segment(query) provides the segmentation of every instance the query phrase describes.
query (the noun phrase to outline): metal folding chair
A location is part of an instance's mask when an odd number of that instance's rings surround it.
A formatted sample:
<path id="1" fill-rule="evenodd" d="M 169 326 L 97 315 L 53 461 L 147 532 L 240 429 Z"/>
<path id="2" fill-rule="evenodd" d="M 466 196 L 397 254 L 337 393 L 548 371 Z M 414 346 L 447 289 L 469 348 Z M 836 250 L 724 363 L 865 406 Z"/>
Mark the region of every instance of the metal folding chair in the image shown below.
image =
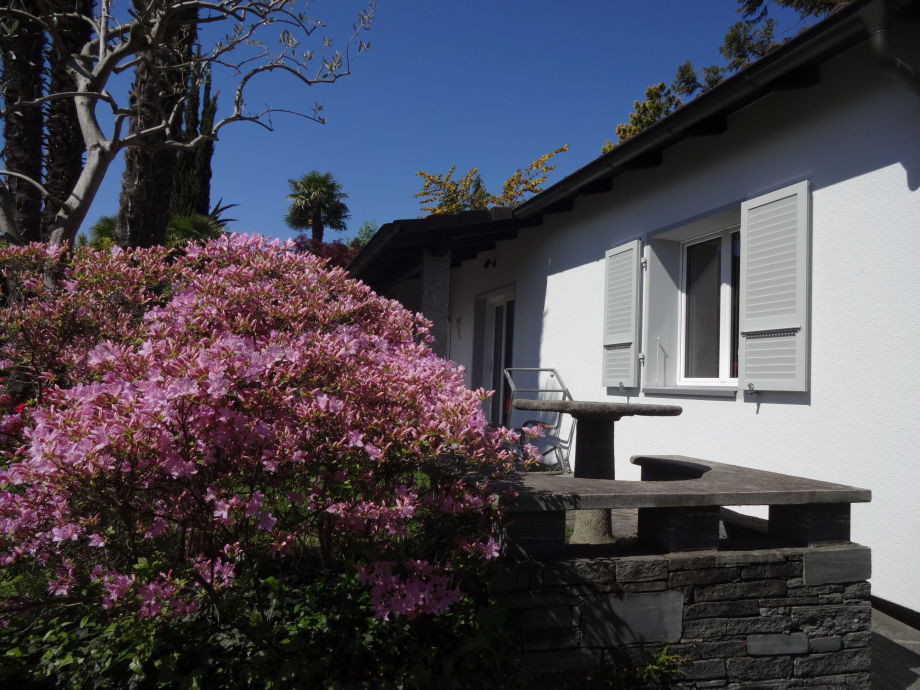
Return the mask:
<path id="1" fill-rule="evenodd" d="M 531 412 L 515 411 L 513 402 L 519 398 L 530 398 L 560 400 L 573 400 L 572 396 L 558 372 L 553 368 L 516 368 L 504 368 L 503 373 L 510 389 L 509 404 L 509 425 L 519 431 L 524 427 L 537 427 L 543 430 L 543 434 L 530 441 L 539 448 L 546 464 L 553 465 L 558 464 L 563 471 L 571 472 L 569 457 L 575 430 L 575 419 L 570 419 L 565 431 L 562 412 L 551 412 L 543 413 L 540 418 L 525 419 L 519 422 L 515 417 L 535 414 Z"/>

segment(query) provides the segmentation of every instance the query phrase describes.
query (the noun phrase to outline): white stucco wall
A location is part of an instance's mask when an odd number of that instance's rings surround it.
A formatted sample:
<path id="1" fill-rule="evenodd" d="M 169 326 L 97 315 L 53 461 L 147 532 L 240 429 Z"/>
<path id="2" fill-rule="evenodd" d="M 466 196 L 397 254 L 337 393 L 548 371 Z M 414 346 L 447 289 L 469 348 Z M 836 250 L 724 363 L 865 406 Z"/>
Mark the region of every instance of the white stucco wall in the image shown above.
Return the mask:
<path id="1" fill-rule="evenodd" d="M 686 141 L 666 151 L 662 167 L 619 175 L 610 193 L 580 197 L 573 212 L 547 216 L 542 227 L 522 230 L 519 237 L 454 269 L 451 290 L 451 357 L 469 368 L 472 363 L 475 295 L 513 282 L 517 300 L 514 365 L 558 367 L 578 400 L 624 400 L 601 385 L 604 251 L 627 240 L 671 227 L 800 180 L 809 179 L 812 189 L 811 368 L 809 393 L 762 394 L 758 399 L 641 395 L 631 401 L 681 404 L 685 412 L 678 418 L 626 418 L 618 425 L 616 447 L 618 477 L 638 479 L 627 458 L 638 453 L 682 454 L 870 488 L 874 501 L 853 507 L 853 539 L 874 549 L 873 593 L 920 611 L 920 344 L 920 99 L 883 75 L 859 47 L 824 68 L 820 85 L 806 90 L 775 93 L 731 117 L 725 134 Z"/>

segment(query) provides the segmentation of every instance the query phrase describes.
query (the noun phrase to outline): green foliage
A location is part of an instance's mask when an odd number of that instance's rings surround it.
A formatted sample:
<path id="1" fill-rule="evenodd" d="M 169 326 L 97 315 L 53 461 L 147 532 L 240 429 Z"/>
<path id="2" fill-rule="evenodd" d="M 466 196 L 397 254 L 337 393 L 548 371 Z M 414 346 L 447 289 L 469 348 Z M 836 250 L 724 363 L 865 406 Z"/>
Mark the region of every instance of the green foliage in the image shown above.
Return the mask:
<path id="1" fill-rule="evenodd" d="M 569 145 L 564 145 L 535 159 L 524 168 L 519 168 L 503 182 L 501 192 L 493 195 L 487 191 L 477 168 L 470 169 L 460 178 L 454 181 L 453 176 L 456 166 L 452 166 L 446 174 L 434 174 L 422 171 L 416 173 L 423 181 L 422 190 L 416 194 L 422 205 L 422 211 L 432 214 L 447 214 L 473 210 L 483 210 L 493 206 L 512 206 L 530 195 L 540 192 L 549 175 L 557 166 L 548 162 L 554 156 L 568 150 Z"/>
<path id="2" fill-rule="evenodd" d="M 727 70 L 735 71 L 764 56 L 774 44 L 776 21 L 769 18 L 760 23 L 749 21 L 738 22 L 730 27 L 719 50 L 722 55 L 727 61 Z"/>
<path id="3" fill-rule="evenodd" d="M 771 1 L 778 6 L 793 9 L 801 18 L 816 17 L 823 17 L 839 7 L 847 5 L 852 0 L 739 0 L 739 6 L 738 11 L 748 20 L 759 21 L 767 15 L 768 5 Z"/>
<path id="4" fill-rule="evenodd" d="M 690 60 L 678 66 L 674 80 L 671 86 L 671 90 L 679 96 L 689 96 L 701 88 L 701 84 Z"/>
<path id="5" fill-rule="evenodd" d="M 0 632 L 0 685 L 7 687 L 128 688 L 378 688 L 423 688 L 467 682 L 474 687 L 512 687 L 504 629 L 503 611 L 483 595 L 463 598 L 446 615 L 382 620 L 374 616 L 368 591 L 352 573 L 303 585 L 280 573 L 263 578 L 259 590 L 245 592 L 234 605 L 205 611 L 169 621 L 110 614 L 98 608 L 71 607 L 50 618 L 24 616 Z"/>
<path id="6" fill-rule="evenodd" d="M 358 249 L 362 248 L 367 245 L 379 229 L 379 227 L 377 223 L 371 220 L 367 220 L 359 227 L 356 238 L 353 240 L 352 244 Z"/>
<path id="7" fill-rule="evenodd" d="M 630 115 L 628 123 L 617 125 L 616 130 L 619 144 L 637 134 L 671 113 L 682 104 L 680 98 L 662 81 L 647 88 L 645 92 L 645 99 L 641 101 L 637 100 L 633 101 L 634 110 Z"/>
<path id="8" fill-rule="evenodd" d="M 745 18 L 729 27 L 719 51 L 727 64 L 703 67 L 699 76 L 689 60 L 678 67 L 670 89 L 662 83 L 650 86 L 645 93 L 645 100 L 634 100 L 634 111 L 630 114 L 628 123 L 617 125 L 616 130 L 619 144 L 637 134 L 672 112 L 681 105 L 680 97 L 690 98 L 713 88 L 728 76 L 762 57 L 776 45 L 775 39 L 776 21 L 767 16 L 769 0 L 738 0 L 738 11 Z M 822 17 L 837 7 L 851 1 L 821 0 L 772 0 L 776 5 L 793 9 L 802 17 Z M 601 153 L 607 153 L 615 147 L 609 139 L 602 147 Z"/>
<path id="9" fill-rule="evenodd" d="M 164 246 L 171 247 L 181 246 L 192 240 L 203 240 L 214 239 L 220 236 L 224 231 L 222 223 L 210 215 L 189 214 L 174 216 L 168 220 Z M 116 245 L 115 236 L 116 216 L 101 216 L 90 228 L 90 235 L 88 239 L 82 233 L 78 239 L 78 246 L 89 246 L 98 250 L 106 250 Z"/>
<path id="10" fill-rule="evenodd" d="M 288 226 L 295 229 L 311 230 L 313 241 L 322 242 L 324 228 L 342 231 L 346 229 L 346 221 L 349 217 L 349 210 L 344 201 L 348 196 L 342 189 L 341 185 L 330 172 L 323 173 L 313 170 L 297 179 L 289 179 L 290 192 L 287 197 L 291 203 L 284 219 Z"/>

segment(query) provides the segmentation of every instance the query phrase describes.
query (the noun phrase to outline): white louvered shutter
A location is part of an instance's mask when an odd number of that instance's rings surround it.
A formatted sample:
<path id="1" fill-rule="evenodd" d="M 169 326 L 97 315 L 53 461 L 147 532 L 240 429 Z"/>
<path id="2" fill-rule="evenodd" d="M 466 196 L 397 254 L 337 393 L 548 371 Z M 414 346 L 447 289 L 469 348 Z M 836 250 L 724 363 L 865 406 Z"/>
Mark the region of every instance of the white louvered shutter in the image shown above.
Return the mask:
<path id="1" fill-rule="evenodd" d="M 802 182 L 741 204 L 741 237 L 739 386 L 742 390 L 803 392 L 808 390 L 808 334 L 809 206 L 810 196 L 808 182 Z"/>
<path id="2" fill-rule="evenodd" d="M 633 388 L 638 385 L 637 364 L 638 320 L 638 295 L 640 244 L 637 239 L 605 252 L 605 314 L 604 337 L 603 380 L 605 386 L 617 388 Z"/>

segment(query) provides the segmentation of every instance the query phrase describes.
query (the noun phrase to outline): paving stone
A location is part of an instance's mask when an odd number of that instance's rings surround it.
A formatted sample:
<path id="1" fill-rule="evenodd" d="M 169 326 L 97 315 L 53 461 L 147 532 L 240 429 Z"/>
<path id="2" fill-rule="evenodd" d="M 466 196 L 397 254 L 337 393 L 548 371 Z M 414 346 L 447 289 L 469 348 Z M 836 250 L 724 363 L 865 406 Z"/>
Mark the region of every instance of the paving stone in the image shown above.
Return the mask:
<path id="1" fill-rule="evenodd" d="M 694 601 L 699 602 L 747 599 L 785 596 L 787 587 L 784 581 L 776 580 L 767 580 L 754 582 L 733 583 L 696 587 L 693 594 Z"/>
<path id="2" fill-rule="evenodd" d="M 666 580 L 668 577 L 668 561 L 661 558 L 657 558 L 654 560 L 645 559 L 625 560 L 619 560 L 616 564 L 616 580 L 621 583 L 655 580 Z"/>
<path id="3" fill-rule="evenodd" d="M 828 637 L 811 638 L 808 644 L 810 652 L 817 653 L 827 653 L 836 652 L 842 649 L 843 645 L 843 639 L 839 636 L 832 636 Z"/>
<path id="4" fill-rule="evenodd" d="M 818 585 L 826 583 L 854 583 L 867 580 L 871 577 L 871 550 L 865 547 L 855 546 L 851 548 L 839 549 L 821 549 L 805 554 L 803 560 L 804 564 L 803 579 L 807 585 Z"/>
<path id="5" fill-rule="evenodd" d="M 854 632 L 869 630 L 871 621 L 871 606 L 866 603 L 860 604 L 825 606 L 809 606 L 793 608 L 791 614 L 794 628 L 805 633 L 810 637 L 821 637 L 837 635 L 843 635 Z"/>
<path id="6" fill-rule="evenodd" d="M 752 656 L 766 656 L 804 654 L 808 652 L 808 637 L 802 633 L 793 633 L 789 634 L 755 634 L 747 636 L 747 653 Z"/>
<path id="7" fill-rule="evenodd" d="M 748 617 L 758 615 L 760 611 L 757 600 L 744 600 L 729 602 L 709 602 L 689 605 L 685 607 L 685 619 L 692 620 L 702 618 L 733 617 Z"/>
<path id="8" fill-rule="evenodd" d="M 792 659 L 787 657 L 774 657 L 762 658 L 742 657 L 725 660 L 729 681 L 745 681 L 754 680 L 758 681 L 791 678 L 793 670 Z"/>
<path id="9" fill-rule="evenodd" d="M 622 597 L 610 596 L 597 596 L 585 597 L 581 624 L 583 644 L 588 647 L 630 644 L 643 641 L 676 643 L 680 638 L 682 627 L 683 595 L 679 592 L 668 591 L 627 595 Z"/>
<path id="10" fill-rule="evenodd" d="M 860 649 L 844 650 L 836 653 L 824 654 L 814 654 L 794 659 L 795 675 L 799 677 L 808 677 L 823 676 L 843 673 L 868 672 L 871 667 L 871 654 L 868 648 Z"/>
<path id="11" fill-rule="evenodd" d="M 668 579 L 668 587 L 675 588 L 691 585 L 698 585 L 728 583 L 739 579 L 739 569 L 734 567 L 723 567 L 721 568 L 688 570 L 672 572 Z"/>

